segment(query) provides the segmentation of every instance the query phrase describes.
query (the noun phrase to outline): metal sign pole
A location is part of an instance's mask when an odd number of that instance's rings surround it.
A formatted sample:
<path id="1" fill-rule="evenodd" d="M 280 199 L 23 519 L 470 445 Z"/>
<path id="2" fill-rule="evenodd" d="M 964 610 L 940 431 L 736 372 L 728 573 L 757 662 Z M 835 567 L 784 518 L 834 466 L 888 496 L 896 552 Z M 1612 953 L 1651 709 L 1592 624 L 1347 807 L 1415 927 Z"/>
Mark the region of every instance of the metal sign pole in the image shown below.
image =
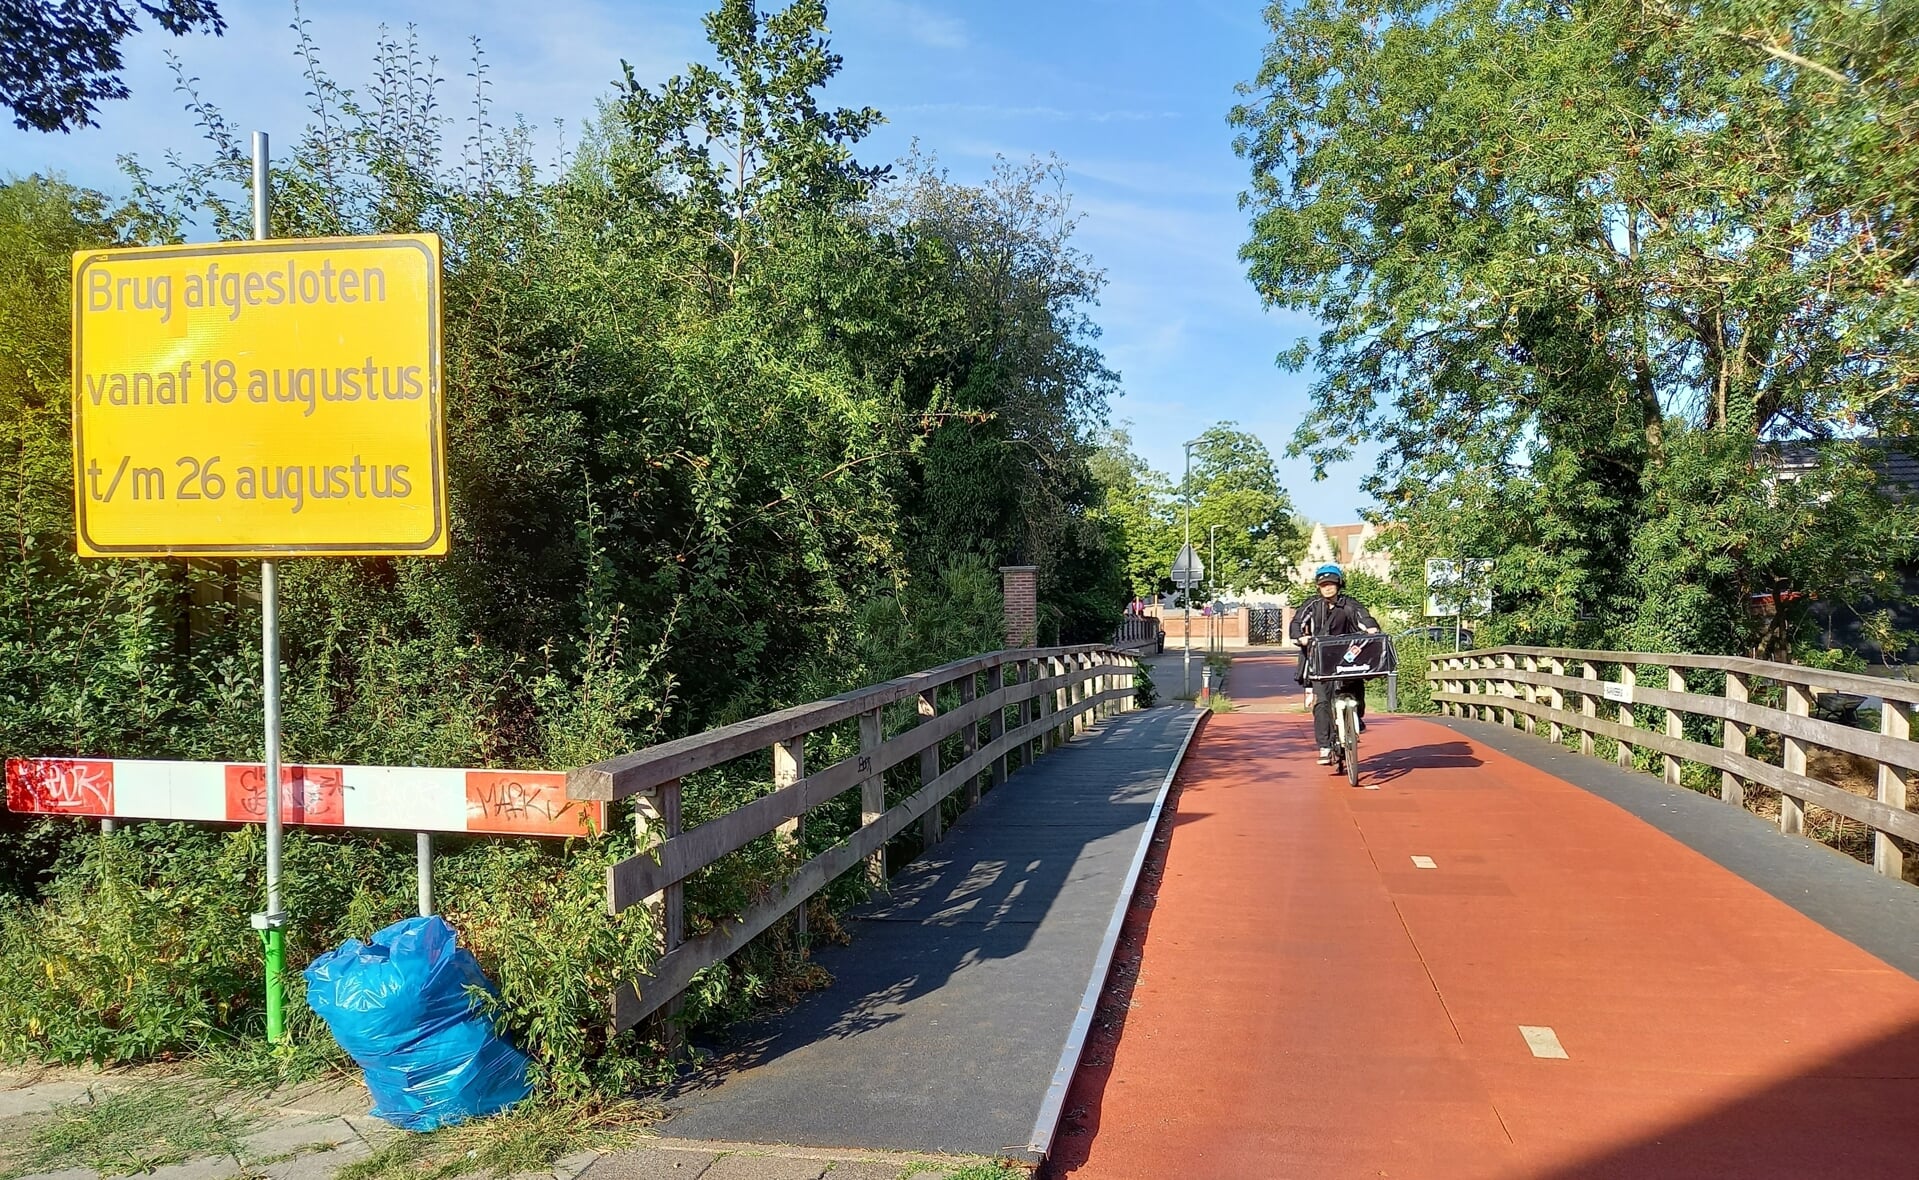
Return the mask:
<path id="1" fill-rule="evenodd" d="M 1189 565 L 1186 578 L 1182 583 L 1183 616 L 1182 697 L 1190 699 L 1193 695 L 1191 680 L 1191 605 L 1192 582 L 1191 572 Z M 1191 520 L 1190 452 L 1191 442 L 1185 445 L 1185 473 L 1183 481 L 1183 489 L 1185 496 L 1183 559 L 1191 552 Z"/>
<path id="2" fill-rule="evenodd" d="M 420 917 L 433 916 L 433 851 L 432 834 L 419 831 L 416 835 L 417 885 Z"/>
<path id="3" fill-rule="evenodd" d="M 265 741 L 266 862 L 267 912 L 254 916 L 254 926 L 262 932 L 265 949 L 266 1031 L 269 1042 L 279 1042 L 284 1036 L 285 917 L 281 896 L 281 864 L 282 860 L 280 670 L 277 570 L 275 561 L 261 562 L 263 685 Z M 253 132 L 253 239 L 266 240 L 270 235 L 270 189 L 268 135 L 259 131 Z"/>

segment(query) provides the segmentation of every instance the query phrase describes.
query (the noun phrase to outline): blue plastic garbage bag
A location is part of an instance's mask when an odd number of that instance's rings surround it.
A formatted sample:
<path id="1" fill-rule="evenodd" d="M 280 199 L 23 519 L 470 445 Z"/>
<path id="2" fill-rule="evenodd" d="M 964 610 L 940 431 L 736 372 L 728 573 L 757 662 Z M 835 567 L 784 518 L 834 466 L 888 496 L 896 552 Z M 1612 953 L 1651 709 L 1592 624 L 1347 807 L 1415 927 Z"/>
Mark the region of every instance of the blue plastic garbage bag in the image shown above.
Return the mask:
<path id="1" fill-rule="evenodd" d="M 353 939 L 314 960 L 304 971 L 309 1006 L 326 1022 L 336 1040 L 362 1069 L 374 1102 L 373 1114 L 407 1130 L 425 1131 L 504 1110 L 530 1095 L 527 1057 L 495 1032 L 469 987 L 495 992 L 471 953 L 459 946 L 453 928 L 439 917 L 403 919 L 377 932 L 368 943 Z"/>

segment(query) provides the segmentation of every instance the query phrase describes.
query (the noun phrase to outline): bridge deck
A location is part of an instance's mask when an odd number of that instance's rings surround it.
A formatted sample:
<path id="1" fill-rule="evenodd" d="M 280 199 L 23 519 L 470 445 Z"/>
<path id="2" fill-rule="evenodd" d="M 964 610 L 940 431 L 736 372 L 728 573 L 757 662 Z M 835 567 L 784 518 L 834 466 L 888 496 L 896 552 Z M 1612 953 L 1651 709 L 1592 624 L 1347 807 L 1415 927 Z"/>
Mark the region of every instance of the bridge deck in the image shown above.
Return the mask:
<path id="1" fill-rule="evenodd" d="M 1919 1161 L 1919 981 L 1808 916 L 1810 912 L 1894 957 L 1919 931 L 1914 889 L 1877 880 L 1833 854 L 1771 833 L 1723 837 L 1702 851 L 1682 842 L 1708 831 L 1748 831 L 1762 821 L 1678 794 L 1642 778 L 1636 803 L 1621 771 L 1609 799 L 1498 752 L 1491 743 L 1546 743 L 1410 719 L 1379 719 L 1366 736 L 1366 791 L 1313 766 L 1307 717 L 1239 714 L 1212 717 L 1186 760 L 1156 895 L 1135 904 L 1120 964 L 1101 1013 L 1113 1025 L 1094 1041 L 1072 1090 L 1048 1175 L 1106 1180 L 1225 1177 L 1465 1177 L 1594 1180 L 1604 1177 L 1913 1177 Z M 1820 876 L 1826 901 L 1801 902 Z M 1739 874 L 1770 878 L 1773 896 Z"/>
<path id="2" fill-rule="evenodd" d="M 1122 891 L 1149 835 L 1148 823 L 1198 714 L 1191 709 L 1163 708 L 1120 715 L 1011 777 L 957 823 L 938 847 L 896 876 L 890 896 L 851 917 L 852 946 L 819 948 L 815 957 L 835 981 L 776 1019 L 749 1027 L 712 1068 L 668 1101 L 673 1114 L 659 1129 L 677 1138 L 823 1147 L 860 1147 L 1031 1157 L 1030 1145 L 1059 1073 L 1042 1136 L 1049 1135 L 1072 1066 L 1060 1073 L 1062 1054 L 1122 908 Z"/>

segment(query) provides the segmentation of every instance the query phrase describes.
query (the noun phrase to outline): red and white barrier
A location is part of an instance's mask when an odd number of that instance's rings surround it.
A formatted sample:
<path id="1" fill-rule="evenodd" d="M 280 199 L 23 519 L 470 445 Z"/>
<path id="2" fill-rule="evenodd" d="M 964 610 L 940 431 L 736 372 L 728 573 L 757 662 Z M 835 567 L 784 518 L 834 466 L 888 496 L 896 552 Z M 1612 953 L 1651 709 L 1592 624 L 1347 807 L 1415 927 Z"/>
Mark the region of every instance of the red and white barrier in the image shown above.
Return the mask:
<path id="1" fill-rule="evenodd" d="M 281 814 L 284 823 L 320 827 L 551 837 L 582 836 L 605 829 L 605 803 L 567 800 L 564 773 L 430 768 L 286 765 L 281 768 Z M 105 818 L 240 823 L 265 822 L 265 769 L 261 764 L 99 759 L 8 759 L 5 771 L 6 803 L 10 811 Z"/>

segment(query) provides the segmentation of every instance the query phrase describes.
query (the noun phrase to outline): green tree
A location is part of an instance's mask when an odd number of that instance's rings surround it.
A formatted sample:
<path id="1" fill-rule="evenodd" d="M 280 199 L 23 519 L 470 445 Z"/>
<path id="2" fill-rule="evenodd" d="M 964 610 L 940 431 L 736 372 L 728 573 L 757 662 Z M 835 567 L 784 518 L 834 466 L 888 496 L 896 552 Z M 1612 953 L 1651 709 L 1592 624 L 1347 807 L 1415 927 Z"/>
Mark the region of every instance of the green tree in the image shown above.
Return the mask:
<path id="1" fill-rule="evenodd" d="M 15 125 L 23 130 L 62 131 L 93 125 L 100 101 L 124 100 L 130 93 L 120 76 L 123 66 L 119 45 L 137 30 L 142 12 L 176 37 L 201 26 L 218 36 L 226 27 L 213 0 L 139 0 L 131 5 L 117 0 L 9 0 L 0 6 L 0 103 L 12 110 Z"/>
<path id="2" fill-rule="evenodd" d="M 1267 301 L 1313 313 L 1324 329 L 1282 359 L 1314 362 L 1313 406 L 1293 444 L 1323 467 L 1367 436 L 1385 444 L 1374 493 L 1415 525 L 1446 513 L 1411 509 L 1436 485 L 1446 497 L 1488 478 L 1499 486 L 1500 580 L 1509 605 L 1538 634 L 1567 634 L 1592 618 L 1622 638 L 1650 610 L 1662 644 L 1780 649 L 1783 634 L 1757 634 L 1742 604 L 1779 582 L 1824 595 L 1846 592 L 1820 572 L 1885 565 L 1900 509 L 1876 493 L 1856 448 L 1832 447 L 1822 469 L 1852 496 L 1845 529 L 1783 535 L 1745 507 L 1796 494 L 1773 477 L 1770 441 L 1909 435 L 1919 395 L 1909 282 L 1915 262 L 1909 166 L 1882 163 L 1884 147 L 1910 132 L 1910 99 L 1883 71 L 1908 55 L 1882 20 L 1876 40 L 1859 32 L 1863 10 L 1813 21 L 1876 47 L 1833 78 L 1794 60 L 1779 12 L 1706 6 L 1681 12 L 1610 1 L 1566 7 L 1523 0 L 1459 0 L 1435 6 L 1359 0 L 1320 0 L 1268 10 L 1275 40 L 1233 118 L 1252 171 L 1253 235 L 1241 253 Z M 1669 539 L 1694 521 L 1731 540 L 1723 560 Z"/>
<path id="3" fill-rule="evenodd" d="M 1058 160 L 999 161 L 982 185 L 957 184 L 933 159 L 915 152 L 904 161 L 898 181 L 878 194 L 874 207 L 909 260 L 918 322 L 898 325 L 908 345 L 897 350 L 892 374 L 909 406 L 925 415 L 933 429 L 925 448 L 910 464 L 900 496 L 909 525 L 906 543 L 926 573 L 952 553 L 975 552 L 992 562 L 1036 565 L 1043 606 L 1051 603 L 1064 634 L 1083 639 L 1108 634 L 1127 593 L 1106 533 L 1095 519 L 1101 494 L 1088 466 L 1117 377 L 1104 362 L 1090 313 L 1105 277 L 1072 242 L 1078 223 Z"/>
<path id="4" fill-rule="evenodd" d="M 1207 567 L 1206 584 L 1219 592 L 1256 590 L 1273 592 L 1291 584 L 1293 569 L 1307 542 L 1269 452 L 1257 437 L 1223 422 L 1204 431 L 1192 448 L 1192 467 L 1182 495 L 1190 500 L 1193 544 Z M 1167 557 L 1168 570 L 1177 549 Z"/>
<path id="5" fill-rule="evenodd" d="M 1097 515 L 1110 531 L 1112 545 L 1124 554 L 1124 569 L 1129 591 L 1135 596 L 1157 596 L 1166 580 L 1179 546 L 1171 481 L 1166 475 L 1154 470 L 1132 450 L 1131 434 L 1125 425 L 1108 429 L 1089 461 L 1090 471 L 1104 494 Z"/>

